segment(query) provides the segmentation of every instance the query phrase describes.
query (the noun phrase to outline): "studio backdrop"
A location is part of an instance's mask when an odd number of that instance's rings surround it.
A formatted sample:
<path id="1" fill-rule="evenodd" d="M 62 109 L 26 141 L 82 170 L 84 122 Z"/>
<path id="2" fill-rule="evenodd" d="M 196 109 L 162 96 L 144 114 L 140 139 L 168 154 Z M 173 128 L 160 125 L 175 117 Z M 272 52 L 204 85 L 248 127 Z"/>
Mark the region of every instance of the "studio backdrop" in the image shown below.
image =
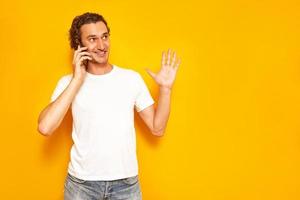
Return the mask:
<path id="1" fill-rule="evenodd" d="M 154 99 L 158 98 L 158 86 L 146 72 L 145 67 L 155 72 L 160 69 L 161 52 L 170 48 L 177 52 L 182 61 L 178 71 L 172 94 L 170 118 L 164 137 L 156 137 L 152 135 L 137 114 L 135 114 L 138 164 L 143 200 L 201 200 L 295 200 L 300 199 L 300 40 L 300 2 L 291 0 L 279 1 L 270 0 L 256 1 L 223 0 L 201 1 L 192 0 L 178 1 L 148 1 L 56 0 L 48 1 L 26 0 L 1 1 L 0 14 L 0 111 L 1 130 L 0 149 L 0 189 L 1 199 L 51 200 L 58 199 L 62 200 L 64 184 L 72 141 L 71 136 L 72 115 L 69 111 L 62 124 L 51 137 L 42 136 L 37 130 L 37 120 L 42 109 L 50 103 L 50 97 L 60 77 L 72 72 L 72 63 L 73 52 L 69 46 L 68 31 L 74 17 L 85 12 L 96 12 L 104 16 L 111 30 L 111 42 L 110 63 L 139 72 L 145 81 Z"/>

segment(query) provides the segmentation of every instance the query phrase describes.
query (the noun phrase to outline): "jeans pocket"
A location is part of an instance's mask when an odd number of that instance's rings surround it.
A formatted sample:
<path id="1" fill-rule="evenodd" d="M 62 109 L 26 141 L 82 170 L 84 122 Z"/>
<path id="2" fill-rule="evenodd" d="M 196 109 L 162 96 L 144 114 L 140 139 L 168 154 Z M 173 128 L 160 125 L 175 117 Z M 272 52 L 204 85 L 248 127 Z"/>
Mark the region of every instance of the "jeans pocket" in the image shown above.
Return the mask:
<path id="1" fill-rule="evenodd" d="M 127 184 L 128 185 L 133 185 L 137 183 L 138 181 L 138 175 L 135 176 L 131 177 L 130 177 L 123 179 L 122 178 L 123 183 Z"/>
<path id="2" fill-rule="evenodd" d="M 68 176 L 69 180 L 70 180 L 76 183 L 82 184 L 86 182 L 87 181 L 82 179 L 76 178 L 76 177 L 71 175 L 71 174 L 68 173 Z"/>

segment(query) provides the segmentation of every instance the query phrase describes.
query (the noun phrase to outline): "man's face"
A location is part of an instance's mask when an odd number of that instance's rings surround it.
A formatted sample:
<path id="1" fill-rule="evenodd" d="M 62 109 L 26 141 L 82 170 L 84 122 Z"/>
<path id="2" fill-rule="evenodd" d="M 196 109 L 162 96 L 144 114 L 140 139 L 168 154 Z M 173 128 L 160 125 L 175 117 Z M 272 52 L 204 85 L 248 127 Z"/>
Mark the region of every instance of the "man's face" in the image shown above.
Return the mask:
<path id="1" fill-rule="evenodd" d="M 98 21 L 100 22 L 87 24 L 82 25 L 80 29 L 81 33 L 81 37 L 82 45 L 89 48 L 87 50 L 90 54 L 91 52 L 92 60 L 89 62 L 93 62 L 101 64 L 106 64 L 108 61 L 110 44 L 109 35 L 106 25 L 101 21 Z"/>

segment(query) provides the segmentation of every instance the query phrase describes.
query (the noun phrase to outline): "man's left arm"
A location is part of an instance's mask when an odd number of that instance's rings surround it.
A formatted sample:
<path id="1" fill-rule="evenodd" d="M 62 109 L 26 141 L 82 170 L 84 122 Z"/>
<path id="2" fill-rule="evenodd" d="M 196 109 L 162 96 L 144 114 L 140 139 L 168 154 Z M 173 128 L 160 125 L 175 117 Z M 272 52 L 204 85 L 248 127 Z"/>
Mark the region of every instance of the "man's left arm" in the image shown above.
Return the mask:
<path id="1" fill-rule="evenodd" d="M 151 71 L 148 68 L 147 71 L 151 77 L 155 80 L 159 87 L 159 92 L 158 103 L 156 109 L 152 105 L 139 112 L 140 116 L 151 131 L 153 135 L 159 136 L 163 136 L 169 117 L 170 111 L 170 106 L 172 87 L 174 83 L 176 75 L 180 62 L 180 60 L 176 58 L 176 54 L 174 51 L 172 54 L 171 50 L 168 50 L 167 55 L 164 51 L 162 55 L 161 67 L 160 71 L 156 74 Z"/>

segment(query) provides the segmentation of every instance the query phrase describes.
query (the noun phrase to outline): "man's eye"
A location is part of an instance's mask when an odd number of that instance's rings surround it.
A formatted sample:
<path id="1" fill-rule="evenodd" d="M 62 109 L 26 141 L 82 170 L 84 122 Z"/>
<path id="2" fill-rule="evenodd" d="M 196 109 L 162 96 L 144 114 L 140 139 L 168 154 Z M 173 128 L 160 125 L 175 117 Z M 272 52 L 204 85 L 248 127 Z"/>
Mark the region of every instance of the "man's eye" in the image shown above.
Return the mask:
<path id="1" fill-rule="evenodd" d="M 90 38 L 90 41 L 93 42 L 94 40 L 94 38 Z"/>

